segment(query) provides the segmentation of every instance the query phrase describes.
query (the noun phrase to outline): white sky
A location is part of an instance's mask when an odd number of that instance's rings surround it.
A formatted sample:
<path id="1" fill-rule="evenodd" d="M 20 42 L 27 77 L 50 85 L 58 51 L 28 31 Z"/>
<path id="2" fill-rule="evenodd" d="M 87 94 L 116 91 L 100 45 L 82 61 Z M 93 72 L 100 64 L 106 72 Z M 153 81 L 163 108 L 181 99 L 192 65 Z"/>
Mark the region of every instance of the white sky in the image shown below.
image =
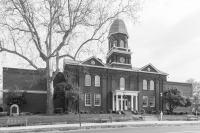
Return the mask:
<path id="1" fill-rule="evenodd" d="M 154 65 L 158 69 L 163 71 L 169 74 L 167 81 L 173 81 L 184 82 L 190 78 L 194 78 L 195 80 L 200 81 L 200 63 L 199 59 L 200 55 L 200 0 L 145 0 L 142 5 L 143 11 L 139 13 L 140 19 L 139 18 L 140 23 L 135 25 L 130 21 L 125 21 L 128 30 L 129 36 L 129 45 L 133 53 L 132 56 L 132 63 L 133 67 L 142 67 L 150 63 Z M 16 67 L 16 59 L 12 58 L 3 65 L 6 67 Z M 0 58 L 1 62 L 3 58 Z"/>
<path id="2" fill-rule="evenodd" d="M 140 20 L 139 18 L 140 23 L 135 25 L 130 22 L 125 22 L 128 30 L 129 36 L 129 45 L 133 53 L 132 56 L 132 65 L 136 67 L 142 67 L 150 63 L 156 67 L 156 68 L 169 74 L 167 80 L 172 81 L 185 82 L 188 78 L 193 78 L 198 81 L 200 80 L 200 30 L 200 0 L 147 0 L 142 4 L 143 10 L 140 14 L 139 12 Z"/>

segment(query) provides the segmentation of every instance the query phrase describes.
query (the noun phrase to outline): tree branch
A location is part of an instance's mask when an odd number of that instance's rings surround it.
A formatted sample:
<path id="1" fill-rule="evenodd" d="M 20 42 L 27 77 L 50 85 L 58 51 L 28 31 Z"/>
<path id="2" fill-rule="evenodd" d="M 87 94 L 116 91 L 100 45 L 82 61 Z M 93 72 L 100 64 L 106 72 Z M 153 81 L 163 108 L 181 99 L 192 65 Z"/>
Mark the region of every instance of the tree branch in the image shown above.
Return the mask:
<path id="1" fill-rule="evenodd" d="M 28 62 L 30 62 L 28 63 L 36 69 L 38 69 L 38 67 L 29 59 L 25 56 L 21 54 L 16 51 L 13 51 L 2 47 L 1 42 L 0 45 L 0 52 L 5 52 L 3 51 L 10 53 L 15 54 L 26 60 Z"/>

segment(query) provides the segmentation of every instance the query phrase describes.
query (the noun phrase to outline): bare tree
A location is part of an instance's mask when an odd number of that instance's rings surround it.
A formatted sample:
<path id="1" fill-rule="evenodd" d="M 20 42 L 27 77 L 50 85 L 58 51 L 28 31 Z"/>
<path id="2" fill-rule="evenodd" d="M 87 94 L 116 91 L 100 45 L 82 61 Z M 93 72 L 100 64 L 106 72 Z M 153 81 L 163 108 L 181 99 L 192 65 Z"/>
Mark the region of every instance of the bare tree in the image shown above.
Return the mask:
<path id="1" fill-rule="evenodd" d="M 192 95 L 194 96 L 195 95 L 199 95 L 200 91 L 200 82 L 196 81 L 194 80 L 196 79 L 191 78 L 186 81 L 187 82 L 192 84 Z"/>
<path id="2" fill-rule="evenodd" d="M 66 57 L 75 60 L 79 57 L 82 52 L 88 52 L 88 45 L 95 47 L 94 43 L 96 44 L 101 43 L 106 39 L 105 35 L 113 19 L 119 16 L 131 18 L 135 22 L 137 19 L 136 14 L 139 9 L 140 11 L 139 1 L 133 0 L 5 0 L 0 0 L 0 29 L 1 33 L 0 38 L 0 52 L 7 52 L 19 56 L 30 64 L 33 68 L 38 69 L 45 66 L 47 81 L 47 114 L 52 114 L 54 109 L 53 100 L 53 94 L 54 90 L 53 85 L 53 79 L 59 71 L 59 59 Z"/>

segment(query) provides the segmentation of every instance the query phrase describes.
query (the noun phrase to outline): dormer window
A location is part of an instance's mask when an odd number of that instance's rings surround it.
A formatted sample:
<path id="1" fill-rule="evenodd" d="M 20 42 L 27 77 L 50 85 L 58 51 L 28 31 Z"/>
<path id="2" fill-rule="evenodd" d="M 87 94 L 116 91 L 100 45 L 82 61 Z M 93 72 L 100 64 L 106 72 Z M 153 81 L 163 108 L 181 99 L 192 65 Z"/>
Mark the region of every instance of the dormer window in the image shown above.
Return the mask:
<path id="1" fill-rule="evenodd" d="M 123 40 L 120 40 L 120 47 L 125 48 L 125 45 Z"/>

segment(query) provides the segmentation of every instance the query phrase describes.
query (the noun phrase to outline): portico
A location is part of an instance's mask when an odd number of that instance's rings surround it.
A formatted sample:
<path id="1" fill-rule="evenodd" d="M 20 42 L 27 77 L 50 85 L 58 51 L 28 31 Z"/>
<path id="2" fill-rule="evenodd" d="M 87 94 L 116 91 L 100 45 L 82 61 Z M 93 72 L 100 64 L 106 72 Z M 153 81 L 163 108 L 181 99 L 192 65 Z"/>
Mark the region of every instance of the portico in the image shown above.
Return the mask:
<path id="1" fill-rule="evenodd" d="M 122 110 L 120 111 L 128 110 L 132 110 L 130 111 L 137 110 L 138 110 L 138 95 L 139 91 L 129 91 L 119 90 L 115 90 L 114 92 L 113 90 L 112 101 L 112 109 L 115 111 Z"/>

